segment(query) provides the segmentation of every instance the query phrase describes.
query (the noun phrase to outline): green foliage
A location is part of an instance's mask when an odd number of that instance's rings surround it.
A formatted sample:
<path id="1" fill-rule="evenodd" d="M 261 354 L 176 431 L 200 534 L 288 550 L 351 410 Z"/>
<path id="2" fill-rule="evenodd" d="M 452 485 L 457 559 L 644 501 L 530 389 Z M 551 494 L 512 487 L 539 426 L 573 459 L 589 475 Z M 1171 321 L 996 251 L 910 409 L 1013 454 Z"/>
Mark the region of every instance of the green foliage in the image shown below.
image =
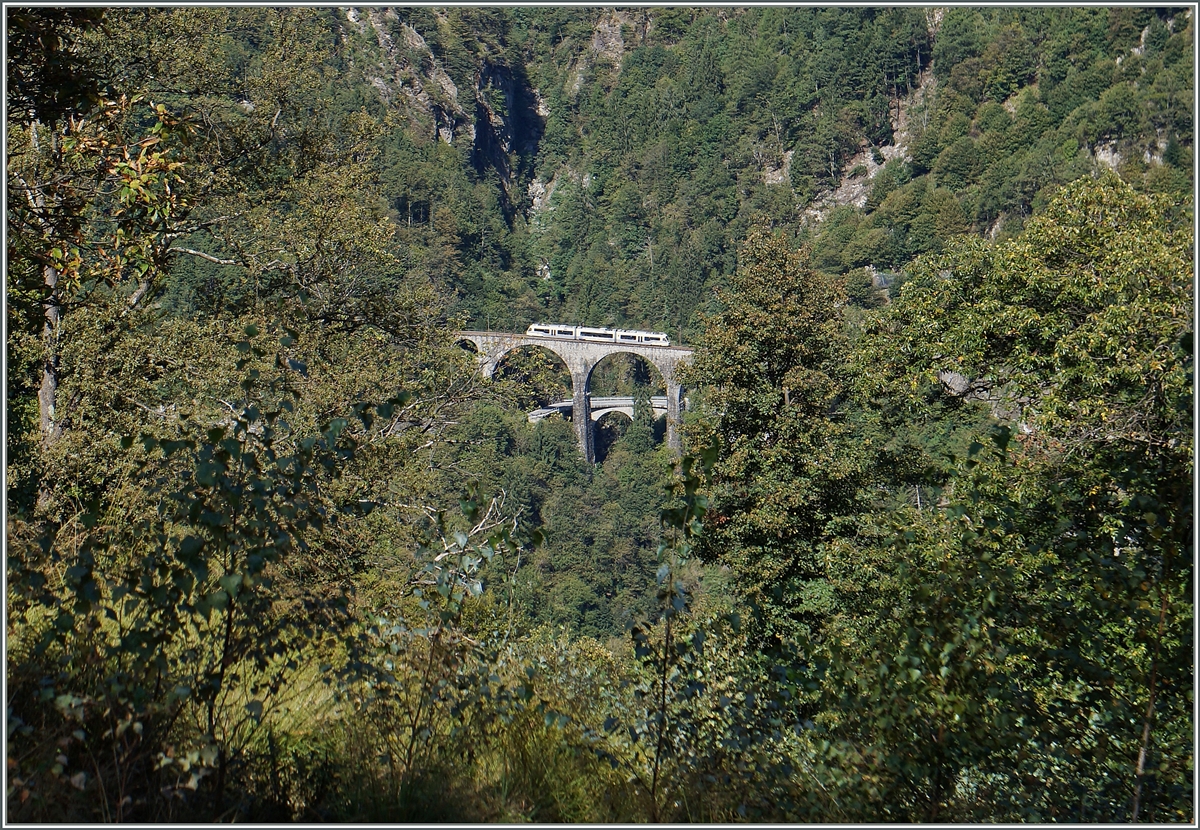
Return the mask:
<path id="1" fill-rule="evenodd" d="M 297 435 L 289 423 L 297 394 L 288 375 L 305 367 L 282 353 L 275 356 L 276 376 L 268 380 L 252 363 L 268 353 L 246 338 L 236 343 L 244 395 L 225 422 L 211 425 L 185 418 L 179 437 L 125 436 L 122 449 L 139 442 L 143 451 L 123 488 L 99 498 L 66 526 L 14 550 L 8 565 L 14 598 L 26 619 L 46 621 L 26 633 L 30 657 L 58 664 L 58 675 L 38 684 L 35 701 L 53 701 L 68 723 L 81 727 L 72 735 L 80 755 L 106 759 L 87 770 L 81 756 L 71 784 L 85 791 L 94 771 L 102 797 L 98 813 L 103 818 L 171 815 L 174 792 L 195 791 L 205 776 L 214 775 L 213 790 L 206 794 L 216 815 L 225 810 L 226 788 L 254 736 L 273 713 L 279 691 L 307 657 L 347 626 L 344 596 L 314 589 L 305 572 L 309 540 L 331 517 L 318 482 L 334 472 L 352 450 L 343 435 L 347 419 L 332 419 L 314 436 Z M 359 418 L 388 417 L 407 395 L 376 406 L 359 408 Z M 131 487 L 158 509 L 148 518 L 139 517 L 126 498 Z M 68 762 L 57 761 L 46 780 L 71 778 Z M 246 336 L 254 339 L 260 331 L 249 325 Z"/>
<path id="2" fill-rule="evenodd" d="M 1178 115 L 1190 120 L 1161 90 L 1183 82 L 1188 63 L 1172 63 L 1161 52 L 1152 57 L 1126 32 L 1111 41 L 1103 12 L 1080 10 L 1011 10 L 953 9 L 944 14 L 935 37 L 932 68 L 938 85 L 927 89 L 920 106 L 911 106 L 908 156 L 919 193 L 928 192 L 926 177 L 955 194 L 959 217 L 948 227 L 885 216 L 881 204 L 897 184 L 886 167 L 874 176 L 865 207 L 869 227 L 892 230 L 890 240 L 869 232 L 841 239 L 832 224 L 845 221 L 828 215 L 819 233 L 822 267 L 846 269 L 866 265 L 899 269 L 919 254 L 940 251 L 952 234 L 966 232 L 1004 234 L 1004 225 L 1017 223 L 1042 206 L 1055 188 L 1113 162 L 1100 160 L 1105 149 L 1116 150 L 1123 175 L 1154 190 L 1167 184 L 1166 162 L 1143 164 L 1132 160 L 1164 153 L 1165 125 Z M 1191 21 L 1147 14 L 1146 35 L 1153 30 L 1159 43 L 1168 30 L 1181 42 L 1191 42 Z M 1055 33 L 1041 40 L 1028 36 L 1034 31 Z"/>
<path id="3" fill-rule="evenodd" d="M 657 601 L 653 616 L 632 625 L 631 634 L 635 664 L 619 685 L 605 684 L 598 688 L 600 709 L 609 712 L 602 725 L 583 729 L 582 736 L 602 758 L 627 776 L 650 821 L 713 821 L 746 814 L 747 803 L 755 804 L 763 796 L 754 788 L 761 780 L 732 782 L 728 773 L 730 761 L 749 767 L 752 758 L 764 780 L 780 762 L 773 758 L 766 725 L 780 706 L 770 693 L 780 691 L 760 675 L 766 661 L 747 656 L 748 641 L 737 612 L 696 605 L 695 589 L 688 586 L 687 564 L 703 531 L 708 499 L 701 489 L 718 458 L 716 445 L 681 462 L 678 478 L 667 488 L 673 502 L 661 512 L 664 536 L 657 555 Z"/>
<path id="4" fill-rule="evenodd" d="M 100 71 L 81 54 L 80 42 L 85 32 L 96 27 L 103 17 L 103 10 L 82 8 L 51 9 L 35 8 L 17 12 L 7 18 L 8 68 L 9 75 L 8 104 L 10 113 L 19 112 L 22 119 L 28 121 L 37 120 L 50 125 L 71 113 L 88 109 L 99 96 L 102 79 Z"/>
<path id="5" fill-rule="evenodd" d="M 875 286 L 873 278 L 869 270 L 862 268 L 850 273 L 846 279 L 847 300 L 855 305 L 865 308 L 877 308 L 883 304 L 884 300 L 879 291 Z"/>
<path id="6" fill-rule="evenodd" d="M 1174 9 L 762 9 L 12 9 L 9 24 L 7 287 L 7 811 L 18 821 L 879 821 L 1193 821 L 1193 766 L 1192 16 Z M 519 331 L 534 318 L 651 328 L 698 347 L 687 381 L 689 457 L 671 453 L 649 403 L 663 382 L 644 362 L 617 356 L 595 367 L 592 394 L 632 396 L 633 415 L 599 423 L 600 464 L 585 464 L 566 419 L 527 423 L 528 409 L 570 396 L 561 368 L 535 350 L 511 356 L 491 383 L 453 339 L 466 326 Z M 863 205 L 805 206 L 849 177 Z"/>
<path id="7" fill-rule="evenodd" d="M 383 774 L 359 783 L 359 792 L 342 808 L 351 810 L 351 817 L 406 819 L 429 817 L 428 775 L 444 765 L 452 769 L 463 761 L 449 753 L 455 748 L 465 748 L 469 763 L 490 729 L 519 717 L 531 697 L 529 678 L 496 673 L 507 655 L 505 643 L 512 630 L 493 632 L 494 638 L 482 642 L 467 635 L 462 623 L 484 591 L 483 576 L 502 570 L 505 557 L 518 555 L 523 545 L 540 541 L 540 533 L 526 534 L 514 519 L 498 515 L 494 499 L 483 513 L 476 496 L 468 495 L 459 503 L 468 528 L 450 531 L 439 516 L 436 544 L 417 550 L 418 569 L 409 588 L 415 609 L 392 603 L 408 620 L 393 621 L 380 615 L 349 648 L 350 660 L 343 674 L 340 696 L 355 707 L 349 722 L 356 735 L 354 751 L 383 764 Z"/>
<path id="8" fill-rule="evenodd" d="M 537 348 L 526 348 L 509 352 L 496 372 L 499 381 L 513 383 L 516 389 L 515 402 L 518 408 L 525 410 L 537 409 L 550 403 L 571 399 L 571 384 L 570 375 L 560 359 L 548 350 Z"/>
<path id="9" fill-rule="evenodd" d="M 876 702 L 846 751 L 876 755 L 888 770 L 903 762 L 907 771 L 875 794 L 909 818 L 980 817 L 946 782 L 973 780 L 996 810 L 1027 820 L 1089 816 L 1113 821 L 1148 809 L 1178 816 L 1179 751 L 1173 743 L 1186 705 L 1176 696 L 1190 675 L 1190 653 L 1177 633 L 1191 625 L 1192 608 L 1183 598 L 1189 584 L 1191 448 L 1184 435 L 1190 433 L 1191 357 L 1181 344 L 1190 340 L 1190 239 L 1170 229 L 1165 206 L 1111 177 L 1077 184 L 1063 191 L 1017 240 L 992 247 L 963 242 L 944 258 L 926 261 L 875 332 L 879 339 L 864 357 L 901 388 L 920 389 L 922 379 L 939 382 L 951 395 L 979 389 L 1008 423 L 993 433 L 995 452 L 975 443 L 949 485 L 946 510 L 897 516 L 892 550 L 871 564 L 879 609 L 849 627 L 829 665 L 873 667 L 832 678 L 854 725 L 868 700 Z M 906 746 L 909 716 L 922 723 L 929 737 L 921 754 Z M 877 706 L 898 696 L 930 708 L 885 711 Z M 1035 769 L 1046 791 L 1023 791 L 1020 777 Z M 1161 760 L 1151 773 L 1144 754 L 1156 751 Z M 891 632 L 876 641 L 871 626 Z"/>
<path id="10" fill-rule="evenodd" d="M 805 585 L 824 578 L 824 544 L 842 532 L 841 523 L 855 512 L 863 469 L 838 404 L 842 392 L 841 370 L 847 344 L 842 327 L 843 288 L 839 280 L 815 272 L 782 238 L 755 230 L 743 248 L 742 265 L 729 292 L 719 294 L 724 310 L 711 319 L 687 377 L 707 386 L 702 414 L 691 430 L 696 442 L 718 437 L 722 455 L 713 470 L 712 513 L 701 550 L 706 559 L 718 559 L 733 568 L 746 599 L 762 610 L 764 638 L 787 638 L 800 620 L 821 612 L 798 598 Z"/>
<path id="11" fill-rule="evenodd" d="M 642 577 L 651 566 L 658 537 L 659 486 L 669 475 L 669 454 L 646 419 L 639 425 L 633 424 L 608 445 L 602 463 L 594 467 L 583 462 L 571 424 L 554 416 L 530 428 L 523 412 L 477 409 L 457 432 L 463 441 L 453 463 L 488 491 L 505 493 L 509 502 L 523 507 L 522 519 L 544 529 L 546 544 L 533 553 L 515 579 L 516 600 L 532 624 L 566 625 L 574 632 L 602 639 L 619 634 L 653 599 Z"/>

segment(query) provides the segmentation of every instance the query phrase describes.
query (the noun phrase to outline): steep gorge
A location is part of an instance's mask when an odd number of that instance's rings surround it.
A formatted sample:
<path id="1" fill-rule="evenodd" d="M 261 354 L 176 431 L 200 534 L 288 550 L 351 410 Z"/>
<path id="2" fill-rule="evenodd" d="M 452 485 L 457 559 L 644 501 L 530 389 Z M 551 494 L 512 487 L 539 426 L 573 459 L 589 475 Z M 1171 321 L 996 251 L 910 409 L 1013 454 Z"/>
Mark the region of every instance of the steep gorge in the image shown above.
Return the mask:
<path id="1" fill-rule="evenodd" d="M 760 9 L 514 10 L 351 8 L 336 12 L 351 65 L 417 147 L 432 141 L 453 148 L 476 192 L 451 196 L 444 167 L 411 177 L 425 191 L 383 194 L 393 204 L 427 206 L 437 201 L 456 215 L 447 243 L 456 248 L 463 270 L 453 286 L 467 315 L 519 327 L 540 316 L 686 332 L 732 270 L 737 242 L 756 221 L 786 226 L 813 245 L 819 266 L 831 272 L 900 272 L 914 256 L 939 250 L 947 234 L 968 232 L 995 237 L 1016 232 L 1057 186 L 1109 166 L 1154 188 L 1186 192 L 1190 187 L 1191 115 L 1183 94 L 1190 86 L 1191 12 Z M 501 227 L 484 230 L 492 198 Z"/>

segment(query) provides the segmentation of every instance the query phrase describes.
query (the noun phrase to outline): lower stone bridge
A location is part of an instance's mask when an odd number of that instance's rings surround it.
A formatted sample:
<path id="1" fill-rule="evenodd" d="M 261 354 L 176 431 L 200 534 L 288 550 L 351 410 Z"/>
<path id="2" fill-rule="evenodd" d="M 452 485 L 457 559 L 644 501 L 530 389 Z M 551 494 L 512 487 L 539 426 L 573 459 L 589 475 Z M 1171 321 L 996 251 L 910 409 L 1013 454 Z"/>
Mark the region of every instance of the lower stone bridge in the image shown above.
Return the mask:
<path id="1" fill-rule="evenodd" d="M 590 396 L 590 380 L 592 371 L 599 362 L 609 355 L 624 353 L 636 355 L 657 370 L 662 377 L 666 391 L 664 406 L 666 417 L 666 438 L 668 445 L 678 453 L 681 449 L 679 426 L 682 387 L 677 376 L 678 368 L 692 360 L 693 350 L 685 347 L 640 343 L 609 343 L 565 338 L 494 332 L 464 331 L 458 333 L 458 341 L 473 344 L 483 376 L 490 378 L 494 375 L 501 360 L 515 349 L 532 346 L 548 349 L 562 360 L 571 376 L 572 390 L 571 412 L 576 435 L 585 458 L 590 462 L 595 462 L 592 404 Z"/>
<path id="2" fill-rule="evenodd" d="M 614 397 L 589 397 L 591 420 L 595 423 L 606 415 L 616 412 L 624 414 L 632 420 L 636 403 L 635 397 L 612 396 Z M 569 416 L 573 409 L 573 400 L 565 400 L 551 403 L 528 414 L 529 423 L 536 423 L 551 415 L 558 414 Z M 667 414 L 667 396 L 652 396 L 649 401 L 655 419 Z"/>

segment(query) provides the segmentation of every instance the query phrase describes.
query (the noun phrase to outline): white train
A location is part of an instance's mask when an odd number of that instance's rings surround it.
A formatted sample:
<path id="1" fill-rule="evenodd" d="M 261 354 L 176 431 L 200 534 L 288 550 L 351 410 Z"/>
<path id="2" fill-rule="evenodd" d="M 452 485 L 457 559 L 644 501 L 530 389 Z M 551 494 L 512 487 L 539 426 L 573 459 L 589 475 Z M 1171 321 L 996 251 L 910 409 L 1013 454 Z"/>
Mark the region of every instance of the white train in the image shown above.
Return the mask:
<path id="1" fill-rule="evenodd" d="M 671 345 L 666 333 L 635 330 L 610 329 L 584 326 L 574 326 L 552 323 L 534 323 L 527 328 L 526 335 L 537 337 L 552 337 L 613 343 L 638 343 L 665 346 Z"/>

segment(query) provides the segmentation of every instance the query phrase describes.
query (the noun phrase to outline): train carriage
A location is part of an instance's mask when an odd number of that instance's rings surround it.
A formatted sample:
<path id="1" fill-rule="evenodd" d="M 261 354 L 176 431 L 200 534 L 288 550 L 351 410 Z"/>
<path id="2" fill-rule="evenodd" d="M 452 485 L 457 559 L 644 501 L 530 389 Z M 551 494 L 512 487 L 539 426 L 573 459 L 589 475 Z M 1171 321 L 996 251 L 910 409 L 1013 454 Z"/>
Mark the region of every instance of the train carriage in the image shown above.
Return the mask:
<path id="1" fill-rule="evenodd" d="M 639 344 L 669 346 L 671 341 L 666 333 L 637 330 L 608 329 L 602 327 L 572 326 L 554 323 L 534 323 L 528 327 L 525 335 L 535 337 L 551 337 L 598 342 Z"/>

